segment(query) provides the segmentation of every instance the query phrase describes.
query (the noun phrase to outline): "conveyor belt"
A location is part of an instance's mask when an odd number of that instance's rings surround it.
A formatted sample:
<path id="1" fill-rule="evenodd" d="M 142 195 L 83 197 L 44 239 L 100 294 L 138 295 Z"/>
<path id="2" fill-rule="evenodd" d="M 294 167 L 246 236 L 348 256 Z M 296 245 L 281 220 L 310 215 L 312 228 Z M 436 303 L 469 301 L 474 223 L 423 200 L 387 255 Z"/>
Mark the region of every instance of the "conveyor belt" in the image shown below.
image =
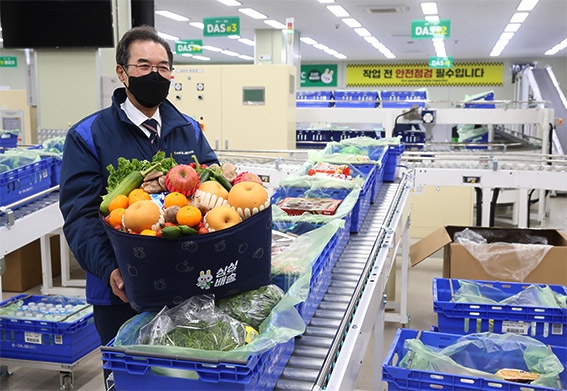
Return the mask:
<path id="1" fill-rule="evenodd" d="M 274 390 L 279 391 L 289 390 L 300 391 L 314 389 L 318 379 L 324 378 L 329 375 L 327 369 L 323 368 L 326 358 L 331 355 L 337 354 L 333 348 L 340 337 L 337 332 L 344 324 L 345 318 L 349 316 L 346 312 L 356 291 L 364 284 L 365 273 L 369 268 L 374 259 L 374 248 L 381 238 L 388 214 L 399 186 L 393 183 L 389 184 L 383 183 L 377 201 L 372 204 L 359 232 L 350 236 L 349 241 L 332 271 L 331 283 L 316 312 L 302 337 L 297 338 L 294 350 Z"/>
<path id="2" fill-rule="evenodd" d="M 14 219 L 15 220 L 19 219 L 25 216 L 38 211 L 47 206 L 59 201 L 59 191 L 50 191 L 51 189 L 41 193 L 43 197 L 17 208 L 13 209 L 0 207 L 0 226 L 7 226 L 12 224 Z"/>

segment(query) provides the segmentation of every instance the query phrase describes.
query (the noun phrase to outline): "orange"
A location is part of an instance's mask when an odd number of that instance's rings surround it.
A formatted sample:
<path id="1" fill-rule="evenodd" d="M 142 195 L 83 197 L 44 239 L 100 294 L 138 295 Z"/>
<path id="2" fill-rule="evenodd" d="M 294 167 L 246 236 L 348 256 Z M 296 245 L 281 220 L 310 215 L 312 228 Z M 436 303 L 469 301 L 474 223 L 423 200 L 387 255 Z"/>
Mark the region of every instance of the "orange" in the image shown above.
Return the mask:
<path id="1" fill-rule="evenodd" d="M 152 236 L 156 236 L 157 232 L 151 229 L 145 229 L 139 233 L 141 234 L 139 235 Z"/>
<path id="2" fill-rule="evenodd" d="M 127 209 L 123 208 L 117 208 L 113 210 L 112 210 L 108 216 L 108 221 L 109 225 L 113 227 L 120 226 L 122 225 L 122 219 Z"/>
<path id="3" fill-rule="evenodd" d="M 151 200 L 151 198 L 150 194 L 146 192 L 142 189 L 138 188 L 131 191 L 128 196 L 130 206 L 134 204 L 136 202 L 142 200 Z"/>
<path id="4" fill-rule="evenodd" d="M 183 194 L 179 192 L 171 192 L 165 196 L 164 200 L 164 204 L 165 208 L 167 208 L 171 206 L 177 206 L 182 207 L 186 205 L 187 205 L 188 201 L 187 197 Z"/>
<path id="5" fill-rule="evenodd" d="M 129 201 L 128 196 L 127 196 L 123 194 L 119 194 L 119 195 L 113 198 L 110 203 L 108 208 L 110 212 L 115 209 L 119 208 L 123 208 L 126 209 L 129 205 Z"/>
<path id="6" fill-rule="evenodd" d="M 186 205 L 181 207 L 177 213 L 176 218 L 179 225 L 186 225 L 190 227 L 193 227 L 199 224 L 202 219 L 202 214 L 199 208 L 192 205 Z"/>

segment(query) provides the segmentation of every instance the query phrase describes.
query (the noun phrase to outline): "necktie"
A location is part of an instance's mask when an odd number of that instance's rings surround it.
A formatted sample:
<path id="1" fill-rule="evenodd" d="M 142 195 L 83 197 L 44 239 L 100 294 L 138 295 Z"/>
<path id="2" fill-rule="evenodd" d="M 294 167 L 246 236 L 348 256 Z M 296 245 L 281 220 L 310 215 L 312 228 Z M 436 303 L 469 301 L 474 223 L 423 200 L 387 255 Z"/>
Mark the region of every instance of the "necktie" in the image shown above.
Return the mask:
<path id="1" fill-rule="evenodd" d="M 150 130 L 150 135 L 149 139 L 151 144 L 154 144 L 159 138 L 157 127 L 158 127 L 157 121 L 154 119 L 148 119 L 142 123 L 142 127 L 143 126 L 149 130 Z"/>

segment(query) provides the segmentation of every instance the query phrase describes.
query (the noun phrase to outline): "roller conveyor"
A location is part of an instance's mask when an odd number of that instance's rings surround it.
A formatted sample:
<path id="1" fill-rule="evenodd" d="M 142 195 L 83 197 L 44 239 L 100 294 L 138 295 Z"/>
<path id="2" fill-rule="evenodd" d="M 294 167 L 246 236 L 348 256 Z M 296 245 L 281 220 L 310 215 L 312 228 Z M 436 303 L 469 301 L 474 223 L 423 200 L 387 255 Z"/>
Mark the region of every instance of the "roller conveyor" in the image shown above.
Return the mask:
<path id="1" fill-rule="evenodd" d="M 404 185 L 384 183 L 382 187 L 378 199 L 371 207 L 359 232 L 351 235 L 347 244 L 332 271 L 331 283 L 304 334 L 296 339 L 295 348 L 287 364 L 274 389 L 275 391 L 324 389 L 333 384 L 345 384 L 343 379 L 333 379 L 334 375 L 342 378 L 343 374 L 332 371 L 341 355 L 352 356 L 347 349 L 341 351 L 340 347 L 347 343 L 346 338 L 352 328 L 356 328 L 355 312 L 373 324 L 376 318 L 372 313 L 365 314 L 366 309 L 358 305 L 368 286 L 369 291 L 373 289 L 368 282 L 369 278 L 375 280 L 377 269 L 382 271 L 380 280 L 384 283 L 387 279 L 394 261 L 396 249 L 390 243 L 384 247 L 385 240 L 393 233 L 390 227 L 393 214 L 398 213 L 405 207 L 405 198 L 399 203 Z M 378 286 L 380 298 L 386 285 Z M 347 381 L 353 384 L 357 380 L 355 376 Z M 349 362 L 352 357 L 342 357 L 343 361 Z M 389 257 L 388 262 L 383 262 L 385 253 Z M 354 358 L 353 362 L 362 361 Z M 358 351 L 358 355 L 366 353 Z"/>

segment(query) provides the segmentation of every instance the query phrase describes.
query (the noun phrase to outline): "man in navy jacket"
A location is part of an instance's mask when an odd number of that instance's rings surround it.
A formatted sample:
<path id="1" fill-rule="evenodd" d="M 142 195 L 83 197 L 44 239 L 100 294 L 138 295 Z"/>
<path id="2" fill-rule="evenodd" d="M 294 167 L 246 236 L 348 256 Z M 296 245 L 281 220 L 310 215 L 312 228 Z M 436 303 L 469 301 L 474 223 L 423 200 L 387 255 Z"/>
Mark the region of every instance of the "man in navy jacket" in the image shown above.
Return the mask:
<path id="1" fill-rule="evenodd" d="M 60 187 L 60 208 L 64 218 L 64 234 L 75 257 L 87 274 L 86 294 L 88 302 L 93 304 L 94 320 L 103 345 L 107 344 L 116 334 L 120 326 L 135 314 L 127 303 L 122 277 L 112 248 L 99 216 L 99 207 L 107 186 L 108 172 L 106 168 L 110 163 L 116 167 L 119 157 L 151 161 L 156 152 L 165 151 L 167 157 L 171 156 L 180 164 L 190 164 L 194 153 L 200 162 L 206 164 L 218 163 L 218 159 L 205 138 L 198 123 L 180 112 L 166 99 L 170 85 L 173 55 L 168 43 L 159 36 L 153 28 L 145 26 L 132 28 L 123 36 L 116 49 L 117 75 L 125 87 L 115 90 L 112 99 L 112 105 L 81 120 L 68 131 L 64 147 Z M 155 119 L 154 126 L 158 137 L 153 141 L 153 132 L 141 124 L 148 119 Z"/>

